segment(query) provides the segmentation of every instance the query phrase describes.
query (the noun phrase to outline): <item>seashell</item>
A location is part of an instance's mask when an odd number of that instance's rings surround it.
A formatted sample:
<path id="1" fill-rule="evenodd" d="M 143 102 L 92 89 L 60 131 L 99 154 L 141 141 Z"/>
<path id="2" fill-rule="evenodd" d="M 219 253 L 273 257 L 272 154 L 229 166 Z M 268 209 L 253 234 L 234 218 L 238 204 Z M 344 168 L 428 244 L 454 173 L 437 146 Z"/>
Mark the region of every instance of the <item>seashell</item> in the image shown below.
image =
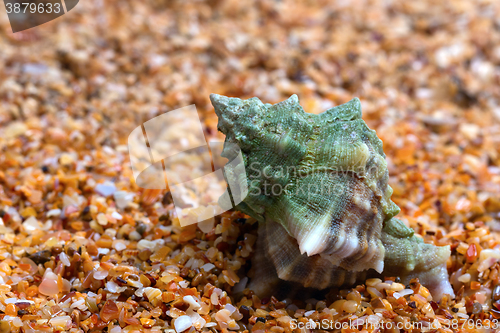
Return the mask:
<path id="1" fill-rule="evenodd" d="M 257 97 L 245 100 L 212 94 L 210 97 L 219 120 L 217 129 L 226 135 L 226 144 L 221 155 L 233 161 L 241 149 L 246 169 L 228 163 L 225 167 L 225 176 L 229 184 L 245 184 L 249 187 L 247 196 L 238 196 L 238 188 L 230 188 L 237 209 L 259 220 L 259 236 L 255 267 L 257 283 L 251 285 L 263 292 L 270 287 L 259 288 L 259 284 L 269 284 L 274 277 L 307 287 L 318 289 L 354 283 L 372 270 L 382 274 L 385 266 L 403 278 L 424 274 L 429 283 L 439 283 L 434 277 L 442 278 L 442 273 L 446 273 L 446 252 L 449 257 L 449 247 L 437 248 L 431 245 L 421 243 L 403 223 L 393 218 L 401 210 L 391 201 L 392 189 L 388 184 L 388 172 L 381 141 L 362 119 L 360 101 L 356 98 L 347 103 L 330 109 L 318 115 L 304 112 L 296 95 L 274 105 L 262 103 Z M 387 253 L 387 249 L 402 251 L 407 255 L 406 259 L 395 253 Z M 442 289 L 452 294 L 451 287 Z M 432 254 L 430 258 L 421 253 Z"/>
<path id="2" fill-rule="evenodd" d="M 384 249 L 380 237 L 383 223 L 398 213 L 399 209 L 390 199 L 393 190 L 388 186 L 388 174 L 381 140 L 369 129 L 361 118 L 360 103 L 357 99 L 338 107 L 330 109 L 319 115 L 305 113 L 299 103 L 296 95 L 276 105 L 266 105 L 256 98 L 244 100 L 211 95 L 219 120 L 218 127 L 226 136 L 226 142 L 237 144 L 245 157 L 247 179 L 250 192 L 236 208 L 262 222 L 271 220 L 279 223 L 297 242 L 301 253 L 310 256 L 320 254 L 334 265 L 353 271 L 361 271 L 371 268 L 381 272 L 383 268 Z M 223 151 L 223 157 L 232 158 L 234 151 Z"/>

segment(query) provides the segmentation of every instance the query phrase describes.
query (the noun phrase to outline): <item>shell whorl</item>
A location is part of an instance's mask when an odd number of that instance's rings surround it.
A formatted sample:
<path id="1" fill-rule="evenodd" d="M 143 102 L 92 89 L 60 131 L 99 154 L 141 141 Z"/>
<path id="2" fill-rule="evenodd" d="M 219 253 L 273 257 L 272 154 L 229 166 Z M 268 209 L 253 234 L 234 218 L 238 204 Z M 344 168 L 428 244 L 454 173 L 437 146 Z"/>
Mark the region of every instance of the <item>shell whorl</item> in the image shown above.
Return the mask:
<path id="1" fill-rule="evenodd" d="M 247 182 L 249 194 L 237 205 L 238 209 L 264 223 L 274 221 L 280 224 L 290 236 L 296 239 L 301 253 L 311 257 L 318 254 L 332 264 L 348 271 L 361 271 L 371 268 L 381 272 L 383 268 L 384 248 L 380 239 L 383 223 L 397 214 L 400 209 L 389 199 L 393 191 L 388 184 L 388 172 L 381 141 L 361 118 L 361 105 L 357 98 L 343 105 L 332 108 L 318 115 L 306 113 L 299 104 L 296 94 L 276 105 L 262 103 L 257 97 L 245 100 L 212 94 L 211 101 L 219 118 L 218 129 L 226 135 L 227 148 L 222 155 L 230 160 L 236 157 L 235 145 L 240 148 L 245 162 L 245 171 L 243 175 L 227 166 L 226 177 L 238 177 L 237 182 Z"/>

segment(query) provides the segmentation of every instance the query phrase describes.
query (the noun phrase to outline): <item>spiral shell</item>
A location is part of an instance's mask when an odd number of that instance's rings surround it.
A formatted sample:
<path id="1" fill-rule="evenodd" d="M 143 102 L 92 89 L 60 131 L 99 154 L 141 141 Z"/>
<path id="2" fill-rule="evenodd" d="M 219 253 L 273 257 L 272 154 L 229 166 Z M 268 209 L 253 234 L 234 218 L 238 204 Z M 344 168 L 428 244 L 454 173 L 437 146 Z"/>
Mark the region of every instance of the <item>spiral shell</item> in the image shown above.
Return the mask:
<path id="1" fill-rule="evenodd" d="M 411 267 L 418 271 L 428 263 L 420 256 L 416 257 L 412 251 L 416 249 L 432 253 L 436 260 L 434 267 L 443 267 L 447 249 L 435 251 L 436 247 L 429 248 L 419 245 L 411 230 L 406 230 L 396 222 L 389 222 L 401 211 L 391 200 L 392 190 L 388 183 L 389 176 L 381 141 L 362 119 L 360 101 L 356 98 L 347 103 L 330 109 L 318 115 L 305 113 L 295 95 L 284 101 L 274 105 L 262 103 L 257 97 L 245 100 L 212 94 L 211 100 L 219 119 L 218 129 L 226 135 L 226 144 L 222 156 L 232 160 L 241 152 L 245 163 L 245 171 L 235 169 L 228 163 L 225 167 L 225 175 L 229 183 L 247 185 L 248 195 L 234 200 L 239 203 L 235 208 L 259 220 L 259 246 L 280 279 L 319 289 L 353 283 L 370 268 L 381 274 L 387 261 L 391 269 L 401 268 L 402 275 L 410 277 Z M 416 262 L 412 265 L 393 254 L 386 255 L 385 239 L 389 248 L 402 250 L 389 235 L 383 236 L 383 228 L 387 222 L 389 231 L 404 240 L 404 252 Z M 239 192 L 231 187 L 232 194 Z"/>

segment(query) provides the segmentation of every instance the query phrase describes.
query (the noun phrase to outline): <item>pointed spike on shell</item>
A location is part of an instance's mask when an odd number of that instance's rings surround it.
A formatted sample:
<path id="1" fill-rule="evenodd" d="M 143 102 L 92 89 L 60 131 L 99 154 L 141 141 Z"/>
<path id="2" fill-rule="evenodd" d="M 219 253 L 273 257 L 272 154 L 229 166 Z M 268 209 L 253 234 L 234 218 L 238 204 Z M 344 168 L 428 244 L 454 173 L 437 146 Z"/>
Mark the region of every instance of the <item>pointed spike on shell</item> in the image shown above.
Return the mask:
<path id="1" fill-rule="evenodd" d="M 223 112 L 227 110 L 232 110 L 237 107 L 243 104 L 245 101 L 241 99 L 233 97 L 229 97 L 221 95 L 215 94 L 210 94 L 210 100 L 216 111 Z"/>
<path id="2" fill-rule="evenodd" d="M 403 238 L 412 237 L 414 234 L 414 230 L 406 226 L 403 221 L 400 220 L 395 218 L 391 219 L 385 223 L 383 230 L 389 234 L 395 237 L 399 238 Z"/>
<path id="3" fill-rule="evenodd" d="M 359 98 L 355 97 L 350 101 L 346 103 L 329 109 L 320 114 L 320 116 L 327 117 L 331 120 L 349 121 L 359 119 L 362 117 L 361 104 Z"/>
<path id="4" fill-rule="evenodd" d="M 293 94 L 287 99 L 283 101 L 276 104 L 277 105 L 282 105 L 299 104 L 299 100 L 297 95 L 295 94 Z"/>
<path id="5" fill-rule="evenodd" d="M 219 119 L 220 119 L 222 115 L 225 119 L 229 116 L 233 119 L 233 114 L 240 106 L 244 104 L 245 101 L 238 98 L 228 97 L 216 94 L 211 94 L 210 97 L 211 102 Z"/>
<path id="6" fill-rule="evenodd" d="M 242 119 L 238 119 L 245 113 L 248 113 L 248 110 L 254 108 L 258 109 L 264 107 L 264 104 L 256 97 L 245 100 L 233 97 L 228 97 L 216 94 L 211 94 L 210 99 L 215 111 L 215 112 L 219 119 L 218 130 L 227 135 L 230 134 L 234 134 L 235 130 L 241 131 L 241 127 Z"/>
<path id="7" fill-rule="evenodd" d="M 229 97 L 212 93 L 211 95 L 210 93 L 210 99 L 212 104 L 215 108 L 220 109 L 224 108 L 228 106 Z"/>

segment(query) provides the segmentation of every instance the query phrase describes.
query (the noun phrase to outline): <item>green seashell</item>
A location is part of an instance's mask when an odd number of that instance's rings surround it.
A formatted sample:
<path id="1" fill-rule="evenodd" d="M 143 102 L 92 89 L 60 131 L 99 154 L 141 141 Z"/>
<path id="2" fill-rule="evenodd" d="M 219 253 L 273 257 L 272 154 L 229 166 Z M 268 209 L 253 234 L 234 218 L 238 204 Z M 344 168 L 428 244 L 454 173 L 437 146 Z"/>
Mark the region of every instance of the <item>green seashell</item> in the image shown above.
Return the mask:
<path id="1" fill-rule="evenodd" d="M 319 289 L 347 283 L 351 284 L 370 269 L 382 273 L 385 263 L 384 258 L 389 258 L 391 268 L 400 266 L 406 275 L 409 268 L 419 268 L 421 259 L 416 257 L 404 262 L 388 253 L 383 241 L 394 248 L 393 239 L 404 239 L 405 249 L 414 248 L 415 238 L 412 231 L 400 221 L 392 218 L 401 211 L 391 200 L 392 190 L 388 183 L 389 176 L 381 141 L 362 119 L 360 100 L 356 98 L 345 104 L 329 109 L 318 115 L 304 112 L 296 95 L 274 105 L 262 103 L 257 97 L 244 100 L 212 94 L 210 97 L 219 120 L 217 129 L 226 135 L 226 144 L 222 156 L 233 160 L 241 150 L 245 166 L 244 174 L 228 163 L 224 170 L 229 183 L 246 182 L 248 194 L 235 208 L 259 220 L 260 253 L 266 253 L 268 260 L 281 280 L 301 283 L 305 286 Z"/>

